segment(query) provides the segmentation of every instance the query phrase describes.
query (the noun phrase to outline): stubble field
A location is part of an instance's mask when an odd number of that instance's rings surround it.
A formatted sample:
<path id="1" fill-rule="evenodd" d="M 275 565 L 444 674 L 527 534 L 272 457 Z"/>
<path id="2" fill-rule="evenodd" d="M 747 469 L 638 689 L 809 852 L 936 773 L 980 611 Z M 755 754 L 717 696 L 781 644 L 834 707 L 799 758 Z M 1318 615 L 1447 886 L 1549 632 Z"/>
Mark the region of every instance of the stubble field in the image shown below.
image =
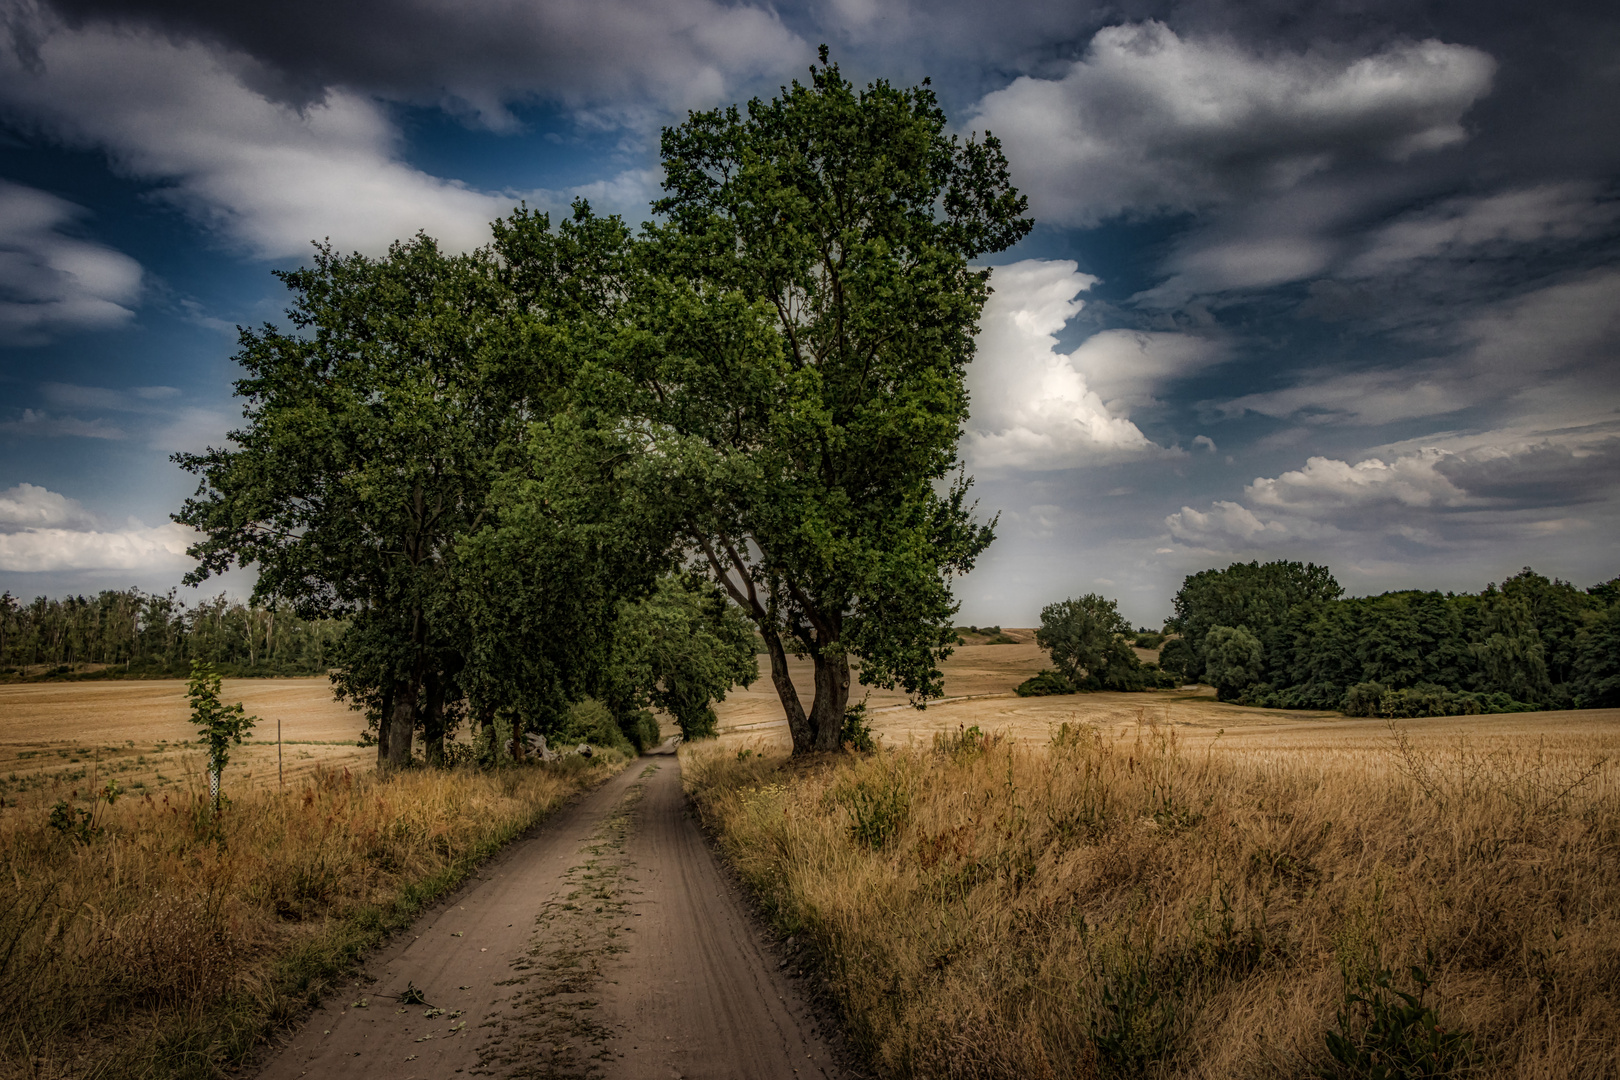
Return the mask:
<path id="1" fill-rule="evenodd" d="M 191 724 L 183 680 L 121 681 L 0 684 L 0 797 L 7 807 L 57 798 L 65 791 L 98 789 L 113 779 L 126 794 L 206 791 L 205 760 Z M 320 677 L 224 680 L 223 700 L 242 703 L 260 721 L 241 747 L 233 747 L 226 779 L 228 791 L 241 791 L 278 784 L 277 721 L 281 722 L 281 764 L 286 783 L 297 784 L 319 767 L 359 769 L 375 761 L 375 750 L 357 745 L 364 718 L 332 698 L 330 681 Z"/>

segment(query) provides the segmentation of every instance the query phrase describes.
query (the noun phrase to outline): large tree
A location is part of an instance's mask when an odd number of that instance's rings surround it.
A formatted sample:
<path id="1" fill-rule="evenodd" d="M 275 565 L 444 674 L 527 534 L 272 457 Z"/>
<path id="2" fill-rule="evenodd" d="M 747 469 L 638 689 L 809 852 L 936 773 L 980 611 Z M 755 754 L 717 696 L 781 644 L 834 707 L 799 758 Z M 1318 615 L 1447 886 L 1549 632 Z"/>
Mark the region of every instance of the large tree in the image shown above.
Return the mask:
<path id="1" fill-rule="evenodd" d="M 670 291 L 651 309 L 661 356 L 651 416 L 679 439 L 680 478 L 692 495 L 689 538 L 704 565 L 759 628 L 797 752 L 837 748 L 856 659 L 862 683 L 902 687 L 918 701 L 943 693 L 938 663 L 953 643 L 951 577 L 966 572 L 992 538 L 991 527 L 975 523 L 955 451 L 969 403 L 963 382 L 990 276 L 969 261 L 1012 245 L 1032 227 L 995 138 L 957 140 L 928 84 L 904 89 L 879 81 L 857 90 L 823 52 L 807 86 L 795 82 L 773 100 L 697 114 L 662 135 L 666 196 L 653 207 L 667 222 L 650 232 L 652 259 Z M 788 652 L 813 659 L 816 695 L 807 713 L 788 674 Z"/>
<path id="2" fill-rule="evenodd" d="M 236 385 L 246 423 L 230 435 L 236 445 L 176 458 L 203 483 L 175 518 L 205 533 L 191 552 L 200 565 L 186 580 L 191 584 L 235 565 L 257 564 L 256 599 L 290 605 L 302 614 L 352 615 L 339 687 L 379 720 L 379 761 L 399 765 L 410 758 L 413 730 L 443 702 L 455 666 L 453 636 L 430 618 L 444 584 L 448 549 L 480 507 L 489 481 L 488 454 L 509 421 L 500 403 L 481 393 L 492 279 L 484 257 L 444 255 L 431 240 L 420 236 L 375 259 L 318 248 L 311 267 L 278 274 L 293 293 L 290 332 L 274 326 L 242 331 L 237 361 L 247 373 Z"/>

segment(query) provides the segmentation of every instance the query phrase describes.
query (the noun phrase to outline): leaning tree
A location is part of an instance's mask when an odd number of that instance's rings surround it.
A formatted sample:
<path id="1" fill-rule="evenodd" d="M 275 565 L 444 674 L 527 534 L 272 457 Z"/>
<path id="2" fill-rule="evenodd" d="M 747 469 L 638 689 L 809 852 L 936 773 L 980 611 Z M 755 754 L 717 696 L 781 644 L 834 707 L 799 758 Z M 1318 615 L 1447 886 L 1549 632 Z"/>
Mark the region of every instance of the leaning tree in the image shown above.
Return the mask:
<path id="1" fill-rule="evenodd" d="M 651 375 L 650 419 L 670 438 L 671 485 L 690 484 L 689 540 L 702 565 L 757 624 L 798 753 L 838 747 L 855 659 L 863 683 L 905 689 L 918 703 L 943 692 L 938 662 L 953 644 L 951 578 L 967 571 L 992 538 L 991 526 L 975 523 L 955 449 L 969 406 L 964 381 L 990 274 L 969 261 L 1013 245 L 1031 229 L 997 139 L 955 138 L 928 84 L 904 89 L 879 81 L 857 90 L 823 51 L 808 86 L 795 82 L 773 100 L 695 114 L 662 135 L 665 195 L 653 208 L 665 221 L 648 231 L 654 278 L 668 286 L 649 300 L 645 316 L 661 358 Z M 787 672 L 790 651 L 814 661 L 815 697 L 807 713 Z"/>

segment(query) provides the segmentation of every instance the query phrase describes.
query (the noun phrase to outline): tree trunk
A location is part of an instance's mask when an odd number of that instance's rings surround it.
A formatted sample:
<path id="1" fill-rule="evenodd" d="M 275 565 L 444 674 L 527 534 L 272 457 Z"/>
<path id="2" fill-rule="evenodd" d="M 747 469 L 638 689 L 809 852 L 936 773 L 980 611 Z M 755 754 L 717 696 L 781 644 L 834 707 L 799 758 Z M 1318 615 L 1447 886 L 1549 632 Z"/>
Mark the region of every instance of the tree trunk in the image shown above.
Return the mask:
<path id="1" fill-rule="evenodd" d="M 406 682 L 395 683 L 393 709 L 389 722 L 387 764 L 390 769 L 404 768 L 410 764 L 413 736 L 418 717 L 418 687 L 416 679 Z"/>
<path id="2" fill-rule="evenodd" d="M 389 735 L 391 728 L 392 711 L 394 696 L 393 688 L 391 684 L 384 690 L 378 716 L 377 753 L 377 765 L 380 771 L 386 769 L 388 761 Z"/>
<path id="3" fill-rule="evenodd" d="M 847 654 L 839 646 L 820 650 L 814 657 L 815 685 L 815 697 L 809 722 L 812 729 L 814 749 L 820 751 L 834 751 L 839 749 L 850 686 L 850 668 Z"/>
<path id="4" fill-rule="evenodd" d="M 760 633 L 766 644 L 770 663 L 772 682 L 778 694 L 788 721 L 795 755 L 808 752 L 813 749 L 814 743 L 811 724 L 805 713 L 788 668 L 787 656 L 779 635 L 771 626 L 760 626 Z"/>
<path id="5" fill-rule="evenodd" d="M 425 757 L 428 765 L 439 768 L 445 762 L 445 737 L 443 709 L 446 692 L 446 680 L 435 672 L 429 674 L 427 680 L 426 706 L 423 720 Z"/>

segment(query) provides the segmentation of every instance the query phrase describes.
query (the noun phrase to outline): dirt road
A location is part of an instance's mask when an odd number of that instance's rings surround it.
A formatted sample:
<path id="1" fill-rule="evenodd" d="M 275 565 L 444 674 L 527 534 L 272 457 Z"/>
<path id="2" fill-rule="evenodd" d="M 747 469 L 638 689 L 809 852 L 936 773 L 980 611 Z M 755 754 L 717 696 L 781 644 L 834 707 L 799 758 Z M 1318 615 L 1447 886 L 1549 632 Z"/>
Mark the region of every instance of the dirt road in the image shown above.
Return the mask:
<path id="1" fill-rule="evenodd" d="M 457 1074 L 529 1078 L 754 1078 L 840 1076 L 808 1006 L 763 943 L 741 899 L 727 883 L 693 821 L 686 816 L 677 757 L 666 750 L 640 761 L 485 867 L 479 876 L 368 965 L 361 979 L 319 1009 L 262 1071 L 262 1079 L 381 1077 L 444 1080 Z"/>

